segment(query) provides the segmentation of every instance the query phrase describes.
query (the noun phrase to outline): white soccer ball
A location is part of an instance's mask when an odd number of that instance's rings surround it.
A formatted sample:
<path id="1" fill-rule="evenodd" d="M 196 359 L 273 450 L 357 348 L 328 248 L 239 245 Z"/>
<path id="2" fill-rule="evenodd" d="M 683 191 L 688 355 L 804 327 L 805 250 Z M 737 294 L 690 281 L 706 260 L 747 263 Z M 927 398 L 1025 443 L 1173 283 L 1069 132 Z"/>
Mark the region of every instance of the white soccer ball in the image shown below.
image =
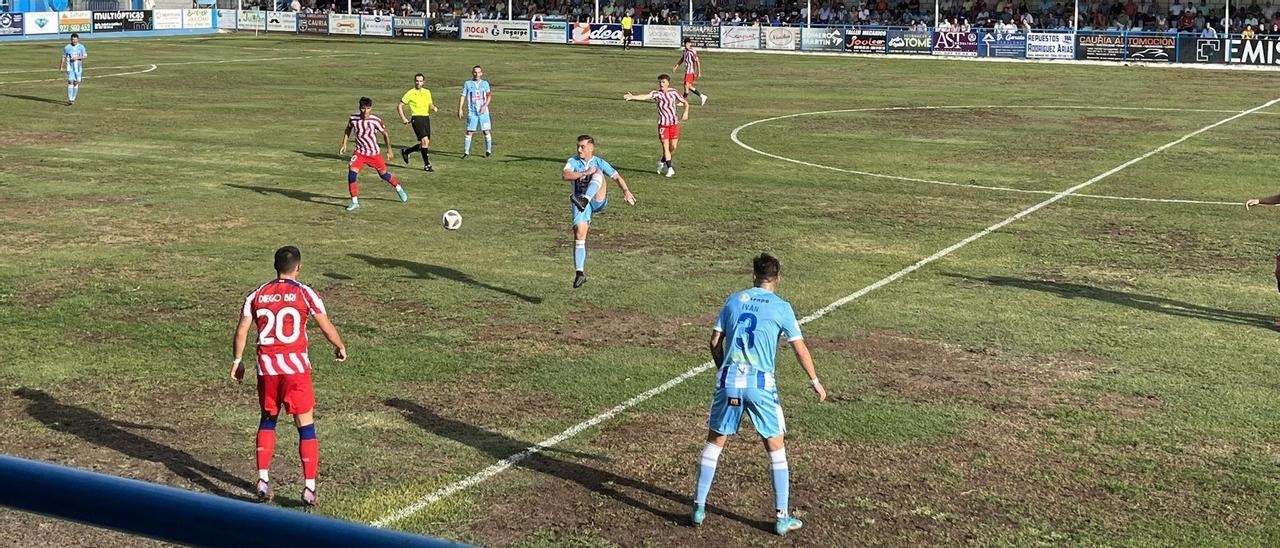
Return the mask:
<path id="1" fill-rule="evenodd" d="M 462 224 L 462 216 L 457 210 L 448 210 L 443 214 L 441 222 L 444 228 L 450 230 L 456 230 L 460 228 Z"/>

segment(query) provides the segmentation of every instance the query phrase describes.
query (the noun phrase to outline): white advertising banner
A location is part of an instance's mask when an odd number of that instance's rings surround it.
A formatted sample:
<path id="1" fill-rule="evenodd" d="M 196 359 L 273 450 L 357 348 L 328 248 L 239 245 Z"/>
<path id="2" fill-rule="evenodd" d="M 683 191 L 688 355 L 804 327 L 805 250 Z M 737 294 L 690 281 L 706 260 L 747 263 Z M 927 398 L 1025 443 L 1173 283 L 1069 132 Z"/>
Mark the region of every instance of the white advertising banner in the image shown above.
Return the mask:
<path id="1" fill-rule="evenodd" d="M 182 9 L 157 9 L 153 11 L 153 30 L 170 30 L 182 28 Z"/>
<path id="2" fill-rule="evenodd" d="M 533 42 L 565 44 L 568 36 L 568 23 L 565 21 L 541 21 L 531 23 L 531 34 Z"/>
<path id="3" fill-rule="evenodd" d="M 329 34 L 352 35 L 358 35 L 360 32 L 360 15 L 338 14 L 334 13 L 329 16 Z"/>
<path id="4" fill-rule="evenodd" d="M 762 31 L 764 49 L 777 50 L 796 50 L 800 41 L 799 28 L 785 27 L 771 27 Z"/>
<path id="5" fill-rule="evenodd" d="M 207 29 L 212 28 L 212 10 L 208 9 L 187 9 L 182 11 L 183 22 L 182 22 L 183 28 L 190 29 Z"/>
<path id="6" fill-rule="evenodd" d="M 1075 42 L 1073 34 L 1063 33 L 1027 33 L 1026 55 L 1027 59 L 1075 59 Z"/>
<path id="7" fill-rule="evenodd" d="M 236 29 L 238 18 L 236 10 L 226 9 L 218 9 L 217 12 L 218 17 L 217 26 L 219 29 L 232 30 Z"/>
<path id="8" fill-rule="evenodd" d="M 530 42 L 530 23 L 526 21 L 493 21 L 470 20 L 462 22 L 460 33 L 461 39 L 526 42 Z"/>
<path id="9" fill-rule="evenodd" d="M 681 41 L 681 28 L 677 25 L 643 25 L 644 33 L 644 46 L 649 47 L 660 47 L 677 48 L 682 46 Z"/>
<path id="10" fill-rule="evenodd" d="M 388 37 L 393 35 L 392 16 L 384 15 L 363 15 L 361 18 L 361 34 L 373 36 L 386 36 Z"/>
<path id="11" fill-rule="evenodd" d="M 755 27 L 737 26 L 721 26 L 721 47 L 729 49 L 759 49 L 761 32 L 759 28 Z"/>
<path id="12" fill-rule="evenodd" d="M 256 10 L 251 11 L 247 10 L 238 11 L 238 30 L 266 30 L 266 21 L 265 12 Z"/>
<path id="13" fill-rule="evenodd" d="M 295 12 L 280 12 L 272 11 L 267 13 L 267 18 L 266 29 L 270 32 L 297 32 L 297 16 Z"/>
<path id="14" fill-rule="evenodd" d="M 56 34 L 58 30 L 59 18 L 57 12 L 29 12 L 24 14 L 24 33 L 28 35 L 39 34 Z"/>

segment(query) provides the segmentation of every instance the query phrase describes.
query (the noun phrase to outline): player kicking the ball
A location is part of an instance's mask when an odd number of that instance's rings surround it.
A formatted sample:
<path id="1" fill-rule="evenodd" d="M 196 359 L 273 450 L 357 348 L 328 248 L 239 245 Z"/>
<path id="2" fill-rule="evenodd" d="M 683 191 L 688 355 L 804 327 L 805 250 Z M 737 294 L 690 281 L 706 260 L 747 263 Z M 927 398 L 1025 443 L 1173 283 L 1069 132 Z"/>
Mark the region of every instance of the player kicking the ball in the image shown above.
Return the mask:
<path id="1" fill-rule="evenodd" d="M 358 174 L 365 165 L 374 168 L 382 179 L 392 185 L 402 202 L 408 202 L 408 196 L 398 183 L 397 178 L 386 169 L 386 161 L 392 160 L 393 150 L 385 126 L 380 118 L 372 114 L 372 99 L 362 96 L 359 100 L 359 113 L 350 115 L 341 145 L 339 154 L 345 155 L 349 141 L 354 136 L 356 145 L 354 154 L 349 162 L 348 185 L 352 203 L 345 210 L 352 212 L 359 208 L 358 193 Z M 387 149 L 385 161 L 382 156 L 376 138 L 380 134 Z"/>
<path id="2" fill-rule="evenodd" d="M 347 356 L 345 347 L 337 331 L 328 319 L 323 302 L 313 290 L 297 281 L 301 262 L 300 250 L 292 246 L 285 246 L 276 251 L 274 259 L 276 278 L 260 286 L 247 296 L 241 310 L 241 317 L 233 338 L 233 359 L 231 376 L 238 384 L 245 374 L 242 358 L 250 325 L 256 323 L 258 334 L 256 357 L 257 389 L 261 415 L 257 438 L 257 466 L 259 475 L 255 491 L 259 500 L 268 501 L 274 496 L 269 481 L 269 469 L 275 446 L 275 431 L 280 411 L 293 415 L 299 435 L 299 449 L 304 479 L 303 502 L 309 507 L 317 506 L 316 481 L 318 470 L 318 442 L 315 431 L 313 411 L 315 402 L 311 376 L 312 367 L 308 357 L 307 319 L 313 316 L 326 338 L 335 348 L 336 361 L 343 362 Z"/>
<path id="3" fill-rule="evenodd" d="M 674 176 L 673 154 L 677 147 L 679 138 L 680 121 L 688 121 L 689 104 L 681 97 L 680 93 L 670 87 L 670 76 L 663 74 L 658 77 L 659 88 L 650 92 L 646 95 L 635 95 L 628 92 L 623 96 L 625 101 L 654 101 L 657 107 L 658 121 L 658 136 L 662 152 L 657 168 L 657 172 L 669 178 Z M 676 106 L 684 106 L 683 112 L 677 119 Z"/>
<path id="4" fill-rule="evenodd" d="M 573 208 L 572 233 L 574 240 L 574 260 L 576 273 L 573 283 L 573 288 L 579 288 L 587 281 L 584 270 L 586 258 L 586 241 L 593 213 L 599 213 L 608 205 L 606 176 L 617 182 L 624 192 L 623 199 L 629 205 L 635 205 L 636 200 L 622 176 L 607 161 L 594 155 L 594 139 L 588 135 L 580 135 L 577 139 L 577 155 L 569 158 L 563 169 L 563 180 L 574 182 L 574 189 L 570 199 Z"/>
<path id="5" fill-rule="evenodd" d="M 820 401 L 825 401 L 826 393 L 816 374 L 812 360 L 799 328 L 792 306 L 773 292 L 782 277 L 780 261 L 766 253 L 753 259 L 753 287 L 733 294 L 725 302 L 713 329 L 710 348 L 714 363 L 718 365 L 717 382 L 708 423 L 709 429 L 701 456 L 691 521 L 695 527 L 705 520 L 705 504 L 717 466 L 717 461 L 729 435 L 735 435 L 745 412 L 763 440 L 770 459 L 776 511 L 775 532 L 780 535 L 801 528 L 802 522 L 789 516 L 789 469 L 784 446 L 785 423 L 775 380 L 775 353 L 780 334 L 785 334 Z"/>

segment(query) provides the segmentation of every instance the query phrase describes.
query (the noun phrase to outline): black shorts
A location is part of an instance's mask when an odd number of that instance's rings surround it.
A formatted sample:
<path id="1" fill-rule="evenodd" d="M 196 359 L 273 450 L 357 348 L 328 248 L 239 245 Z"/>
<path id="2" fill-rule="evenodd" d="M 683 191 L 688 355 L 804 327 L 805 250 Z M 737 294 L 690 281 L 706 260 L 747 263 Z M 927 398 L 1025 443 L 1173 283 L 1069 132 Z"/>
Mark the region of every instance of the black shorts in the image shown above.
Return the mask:
<path id="1" fill-rule="evenodd" d="M 429 116 L 413 116 L 411 119 L 411 125 L 417 138 L 420 142 L 424 138 L 431 138 L 431 129 Z"/>
<path id="2" fill-rule="evenodd" d="M 624 37 L 627 38 L 631 38 L 632 36 L 632 30 L 630 29 L 623 29 L 622 32 Z"/>

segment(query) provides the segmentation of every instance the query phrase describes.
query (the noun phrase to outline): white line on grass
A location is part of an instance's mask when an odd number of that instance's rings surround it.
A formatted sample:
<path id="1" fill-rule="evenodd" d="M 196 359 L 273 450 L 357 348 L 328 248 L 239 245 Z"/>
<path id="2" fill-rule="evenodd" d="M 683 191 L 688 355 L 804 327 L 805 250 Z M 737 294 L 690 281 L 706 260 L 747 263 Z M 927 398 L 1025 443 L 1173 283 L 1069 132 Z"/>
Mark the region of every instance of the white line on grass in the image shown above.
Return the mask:
<path id="1" fill-rule="evenodd" d="M 943 181 L 892 175 L 840 168 L 795 159 L 763 151 L 744 143 L 738 136 L 740 131 L 754 125 L 790 118 L 825 114 L 894 111 L 925 110 L 1027 109 L 1102 110 L 1215 113 L 1240 113 L 1236 110 L 1212 110 L 1145 107 L 1084 106 L 1076 105 L 1039 106 L 959 105 L 955 106 L 881 107 L 821 111 L 791 114 L 752 121 L 735 128 L 730 135 L 731 140 L 740 147 L 767 157 L 800 165 L 862 176 L 892 180 L 992 191 L 1033 194 L 1053 195 L 1058 193 L 1050 190 L 1036 190 Z M 1237 202 L 1212 201 L 1181 199 L 1167 199 L 1087 194 L 1074 194 L 1078 197 L 1112 200 L 1160 203 L 1206 205 L 1239 206 Z"/>
<path id="2" fill-rule="evenodd" d="M 134 65 L 137 66 L 149 66 L 145 70 L 91 76 L 93 79 L 131 75 L 147 73 L 157 70 L 157 65 L 153 64 L 149 65 Z M 0 82 L 0 85 L 13 84 L 19 84 L 56 81 L 65 81 L 65 78 L 55 78 L 51 79 L 42 79 L 19 81 Z"/>
<path id="3" fill-rule="evenodd" d="M 371 522 L 374 527 L 383 527 L 412 516 L 432 504 L 493 477 L 514 465 L 548 448 L 552 447 L 645 401 L 665 392 L 712 367 L 712 362 L 705 362 L 656 387 L 638 395 L 600 414 L 497 462 L 475 474 L 424 496 L 413 503 Z M 1061 192 L 1006 219 L 990 226 L 966 238 L 880 280 L 815 311 L 798 321 L 802 324 L 812 322 L 839 308 L 950 254 L 1002 228 L 1101 180 L 1202 133 L 1280 102 L 1278 97 L 1258 107 L 1236 113 L 1229 117 L 1194 131 Z"/>
<path id="4" fill-rule="evenodd" d="M 206 64 L 213 64 L 280 61 L 353 56 L 363 54 L 349 53 L 332 53 L 334 54 L 285 57 L 276 57 L 241 59 L 200 60 L 195 61 L 159 63 L 153 64 L 140 64 L 119 66 L 97 67 L 90 67 L 91 70 L 105 70 L 153 66 L 172 66 Z M 6 71 L 0 71 L 0 74 L 12 74 L 46 72 L 63 72 L 62 70 L 53 68 L 43 68 L 39 69 L 30 69 Z M 1 83 L 23 83 L 21 82 L 0 82 Z"/>

